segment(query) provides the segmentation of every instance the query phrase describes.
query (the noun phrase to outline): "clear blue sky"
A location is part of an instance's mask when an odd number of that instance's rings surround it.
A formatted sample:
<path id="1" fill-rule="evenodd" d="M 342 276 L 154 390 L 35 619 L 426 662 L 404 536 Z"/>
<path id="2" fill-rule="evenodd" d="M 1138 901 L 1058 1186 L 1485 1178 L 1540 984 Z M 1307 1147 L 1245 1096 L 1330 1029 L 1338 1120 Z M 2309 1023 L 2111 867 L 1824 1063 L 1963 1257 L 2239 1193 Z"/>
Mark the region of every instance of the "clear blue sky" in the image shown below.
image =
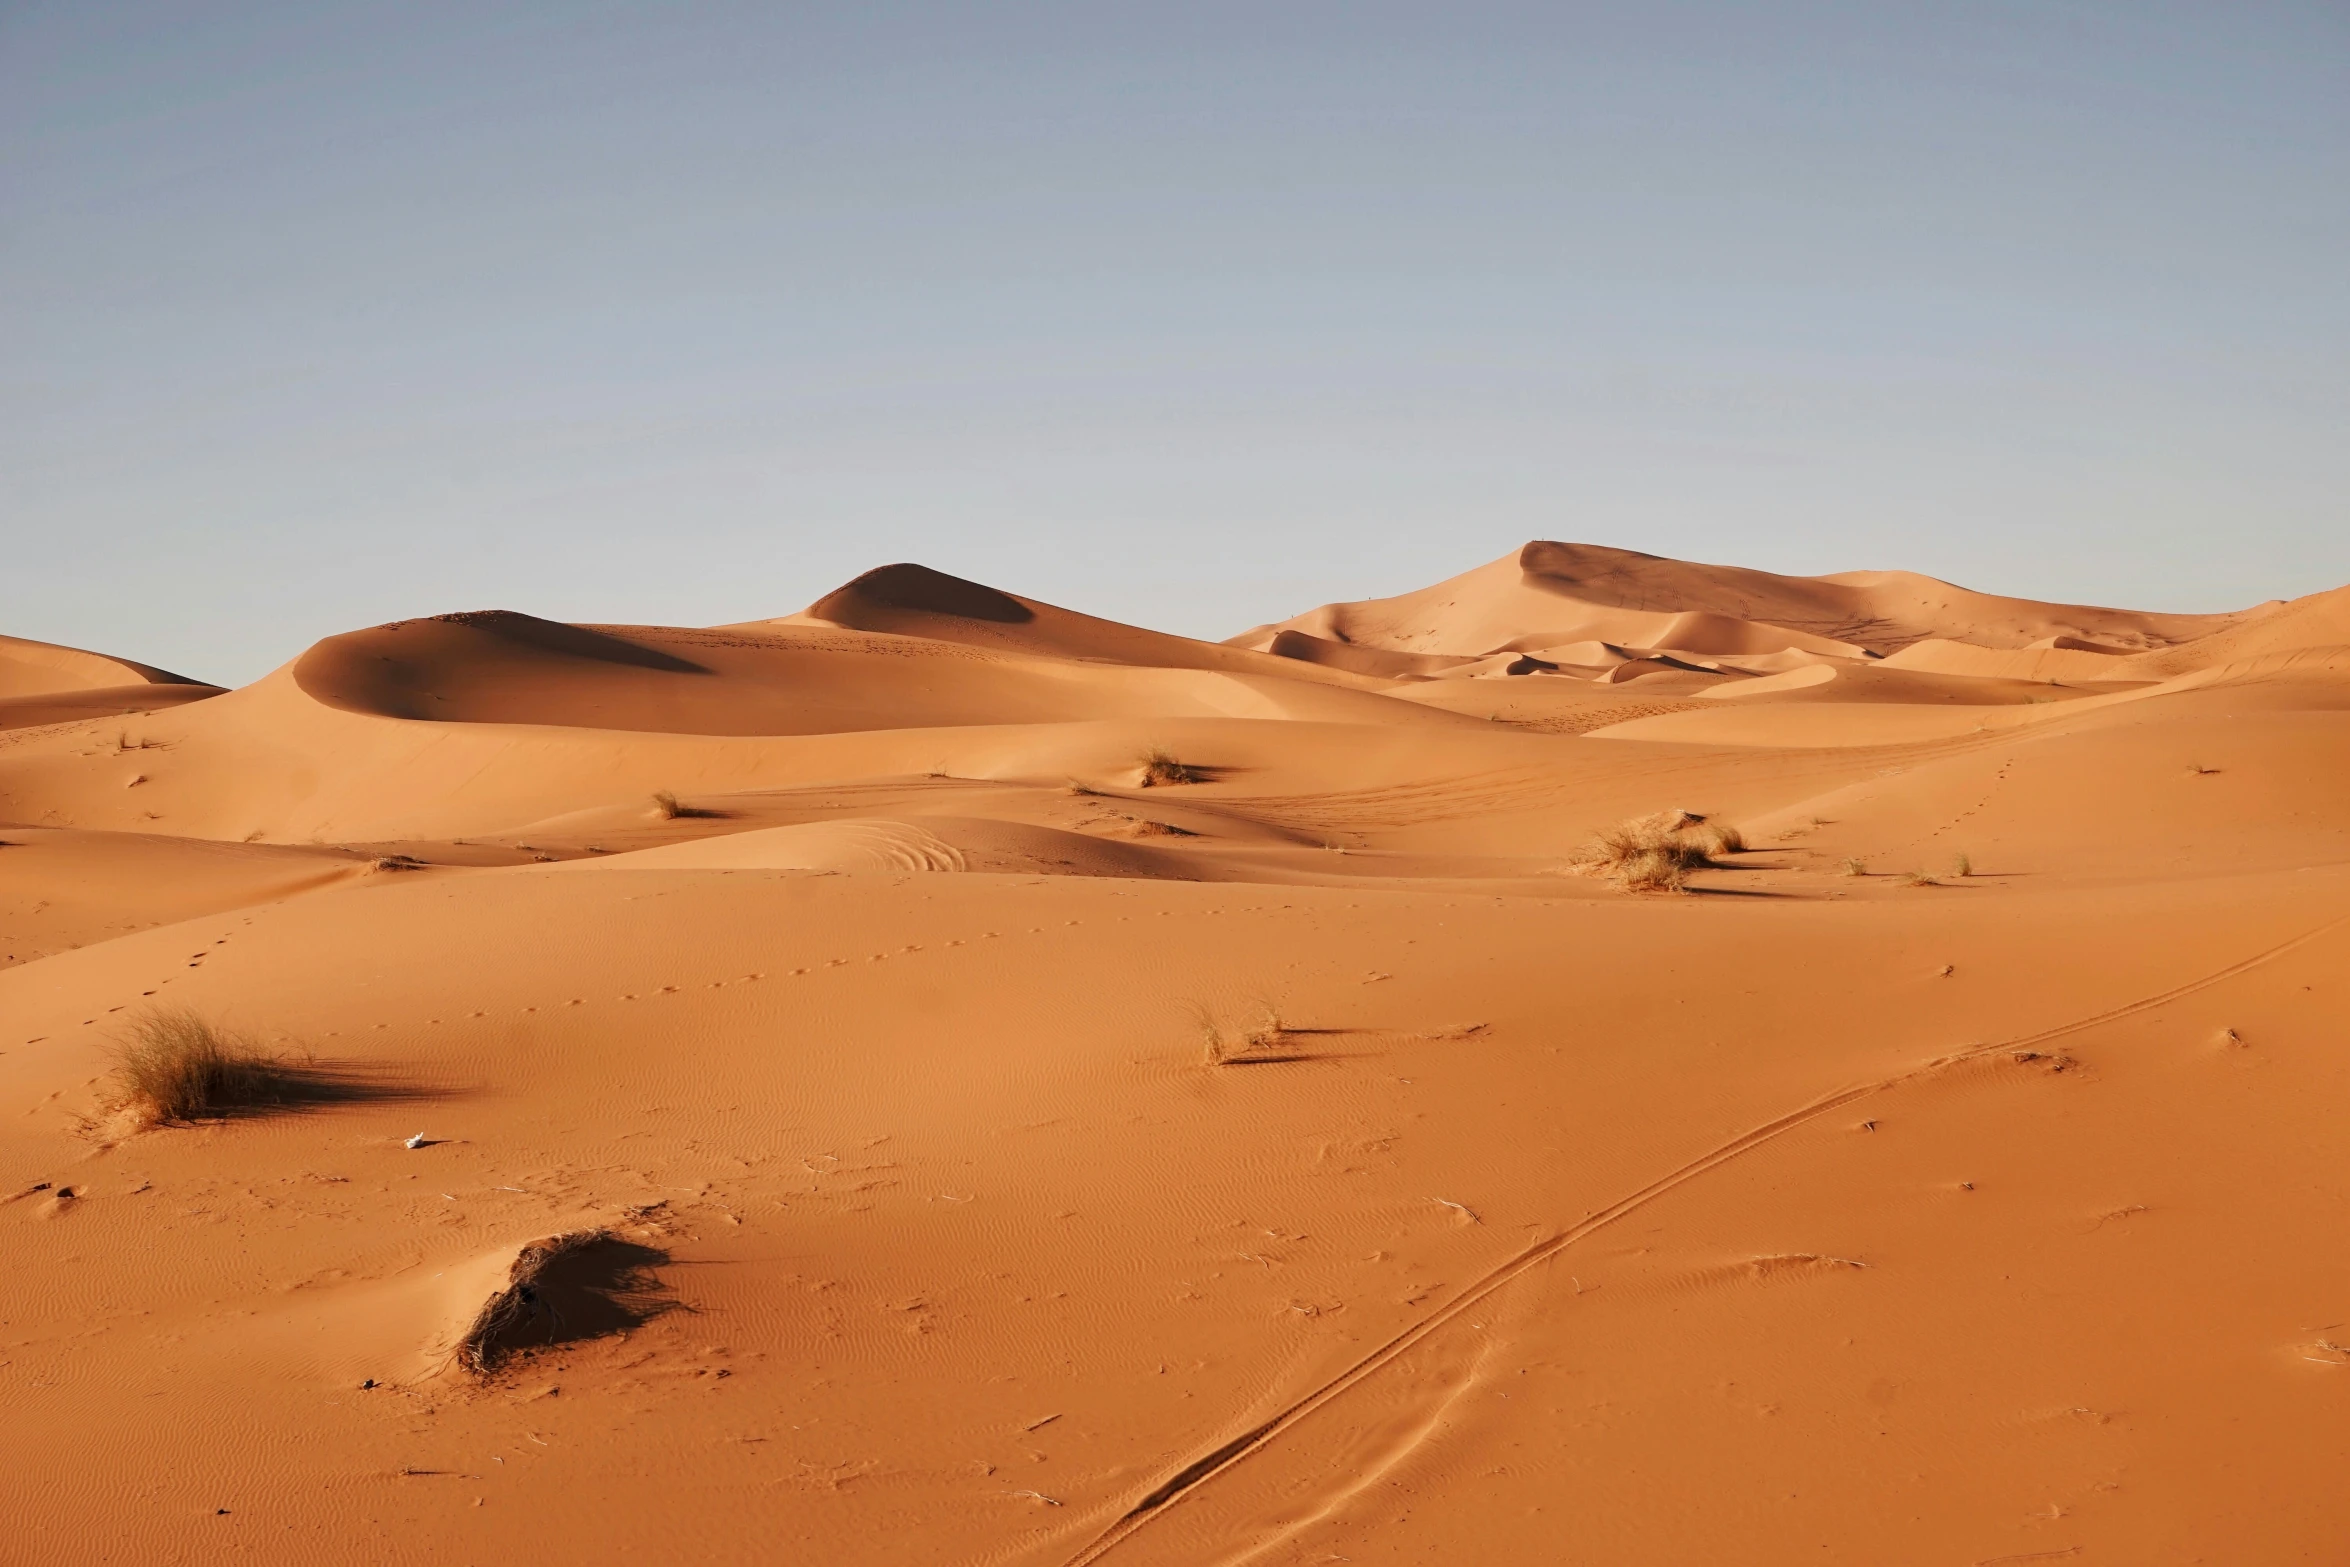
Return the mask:
<path id="1" fill-rule="evenodd" d="M 110 650 L 230 683 L 253 678 L 321 635 L 407 614 L 500 605 L 560 618 L 702 623 L 789 612 L 867 565 L 908 558 L 1097 613 L 1213 636 L 1326 601 L 1418 587 L 1542 536 L 1802 572 L 1904 566 L 1997 592 L 2210 610 L 2350 582 L 2350 13 L 2324 3 L 1357 4 L 360 4 L 14 2 L 0 5 L 0 631 Z"/>

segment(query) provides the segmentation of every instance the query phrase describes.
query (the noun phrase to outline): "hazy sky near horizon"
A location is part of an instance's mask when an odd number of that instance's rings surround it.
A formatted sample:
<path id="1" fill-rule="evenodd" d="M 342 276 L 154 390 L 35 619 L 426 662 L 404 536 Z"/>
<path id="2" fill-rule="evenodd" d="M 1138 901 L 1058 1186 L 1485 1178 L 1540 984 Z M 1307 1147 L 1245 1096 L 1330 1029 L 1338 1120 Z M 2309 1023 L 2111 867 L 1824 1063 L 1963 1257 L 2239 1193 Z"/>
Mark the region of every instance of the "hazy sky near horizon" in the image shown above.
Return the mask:
<path id="1" fill-rule="evenodd" d="M 2328 3 L 1382 4 L 710 4 L 0 3 L 0 632 L 93 647 L 230 683 L 252 679 L 322 635 L 405 615 L 498 606 L 568 619 L 704 624 L 790 612 L 867 566 L 908 558 L 1090 612 L 1216 637 L 1323 602 L 1413 589 L 1547 536 L 1801 573 L 1899 566 L 1997 592 L 2184 610 L 2223 609 L 2350 582 L 2350 9 Z"/>

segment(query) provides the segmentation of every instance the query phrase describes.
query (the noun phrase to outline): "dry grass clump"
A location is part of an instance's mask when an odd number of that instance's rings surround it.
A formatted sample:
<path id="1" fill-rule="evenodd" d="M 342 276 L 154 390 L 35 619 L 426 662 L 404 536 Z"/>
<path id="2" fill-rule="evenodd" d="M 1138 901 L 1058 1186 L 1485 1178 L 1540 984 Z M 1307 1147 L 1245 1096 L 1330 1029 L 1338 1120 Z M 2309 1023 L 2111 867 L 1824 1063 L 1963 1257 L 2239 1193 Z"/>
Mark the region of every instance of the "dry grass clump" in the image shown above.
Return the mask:
<path id="1" fill-rule="evenodd" d="M 1866 862 L 1858 857 L 1844 859 L 1841 866 L 1841 874 L 1847 877 L 1866 877 L 1869 873 Z"/>
<path id="2" fill-rule="evenodd" d="M 1745 853 L 1749 847 L 1739 829 L 1732 825 L 1707 821 L 1695 830 L 1711 855 Z"/>
<path id="3" fill-rule="evenodd" d="M 299 1075 L 244 1037 L 222 1029 L 192 1011 L 155 1009 L 133 1020 L 129 1038 L 116 1048 L 115 1077 L 119 1101 L 151 1124 L 174 1124 L 287 1102 L 299 1096 Z"/>
<path id="4" fill-rule="evenodd" d="M 1951 866 L 1951 875 L 1962 879 L 1973 875 L 1973 867 L 1970 855 L 1962 852 L 1954 856 Z"/>
<path id="5" fill-rule="evenodd" d="M 394 872 L 424 869 L 426 863 L 415 857 L 402 854 L 389 854 L 375 857 L 370 863 L 370 869 L 379 872 Z"/>
<path id="6" fill-rule="evenodd" d="M 1137 758 L 1141 769 L 1140 787 L 1148 787 L 1198 783 L 1205 781 L 1205 774 L 1201 769 L 1181 761 L 1163 747 L 1153 746 Z"/>
<path id="7" fill-rule="evenodd" d="M 1905 887 L 1914 888 L 1936 887 L 1942 885 L 1940 881 L 1924 870 L 1914 870 L 1903 873 L 1900 884 Z"/>
<path id="8" fill-rule="evenodd" d="M 1274 1059 L 1262 1053 L 1291 1041 L 1292 1031 L 1285 1023 L 1278 1009 L 1269 1003 L 1259 1003 L 1261 1017 L 1256 1024 L 1237 1033 L 1228 1033 L 1214 1013 L 1205 1006 L 1193 1006 L 1192 1012 L 1201 1034 L 1207 1065 L 1220 1065 Z"/>
<path id="9" fill-rule="evenodd" d="M 1604 876 L 1630 891 L 1684 892 L 1687 873 L 1716 865 L 1713 855 L 1744 852 L 1746 842 L 1735 827 L 1710 822 L 1694 812 L 1674 811 L 1628 821 L 1602 832 L 1573 859 L 1569 868 L 1579 873 Z"/>
<path id="10" fill-rule="evenodd" d="M 682 804 L 674 792 L 667 790 L 657 790 L 650 798 L 655 815 L 661 819 L 684 819 L 716 817 L 723 813 Z"/>

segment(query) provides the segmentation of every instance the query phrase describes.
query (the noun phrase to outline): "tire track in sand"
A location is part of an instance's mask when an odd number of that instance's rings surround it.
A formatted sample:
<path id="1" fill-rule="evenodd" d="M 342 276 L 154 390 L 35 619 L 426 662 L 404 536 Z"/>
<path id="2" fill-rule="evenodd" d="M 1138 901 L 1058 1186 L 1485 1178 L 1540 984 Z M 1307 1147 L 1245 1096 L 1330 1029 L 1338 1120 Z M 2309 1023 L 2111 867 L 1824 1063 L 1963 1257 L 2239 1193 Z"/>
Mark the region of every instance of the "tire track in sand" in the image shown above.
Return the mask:
<path id="1" fill-rule="evenodd" d="M 1065 1561 L 1063 1567 L 1088 1567 L 1142 1530 L 1169 1507 L 1355 1387 L 1496 1291 L 1597 1231 L 1615 1223 L 1675 1189 L 1847 1104 L 2004 1052 L 2024 1050 L 2160 1008 L 2258 968 L 2350 923 L 2345 915 L 2178 986 L 2105 1011 L 2011 1039 L 1971 1046 L 1881 1079 L 1835 1091 L 1744 1132 L 1549 1237 L 1534 1242 L 1477 1278 L 1438 1310 L 1403 1329 L 1342 1371 L 1274 1413 L 1271 1417 L 1196 1458 L 1165 1478 Z"/>

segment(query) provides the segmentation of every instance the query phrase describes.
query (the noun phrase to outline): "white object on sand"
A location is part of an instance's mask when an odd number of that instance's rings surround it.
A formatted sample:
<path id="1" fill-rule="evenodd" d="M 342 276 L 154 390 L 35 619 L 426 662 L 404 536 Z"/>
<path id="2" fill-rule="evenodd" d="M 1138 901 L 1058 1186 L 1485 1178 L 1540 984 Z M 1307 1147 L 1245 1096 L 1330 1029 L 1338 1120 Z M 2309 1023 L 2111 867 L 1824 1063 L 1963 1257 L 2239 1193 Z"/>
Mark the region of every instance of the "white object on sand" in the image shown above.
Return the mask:
<path id="1" fill-rule="evenodd" d="M 418 1133 L 405 1140 L 404 1146 L 411 1150 L 419 1149 L 429 1145 L 429 1141 L 422 1133 Z"/>

